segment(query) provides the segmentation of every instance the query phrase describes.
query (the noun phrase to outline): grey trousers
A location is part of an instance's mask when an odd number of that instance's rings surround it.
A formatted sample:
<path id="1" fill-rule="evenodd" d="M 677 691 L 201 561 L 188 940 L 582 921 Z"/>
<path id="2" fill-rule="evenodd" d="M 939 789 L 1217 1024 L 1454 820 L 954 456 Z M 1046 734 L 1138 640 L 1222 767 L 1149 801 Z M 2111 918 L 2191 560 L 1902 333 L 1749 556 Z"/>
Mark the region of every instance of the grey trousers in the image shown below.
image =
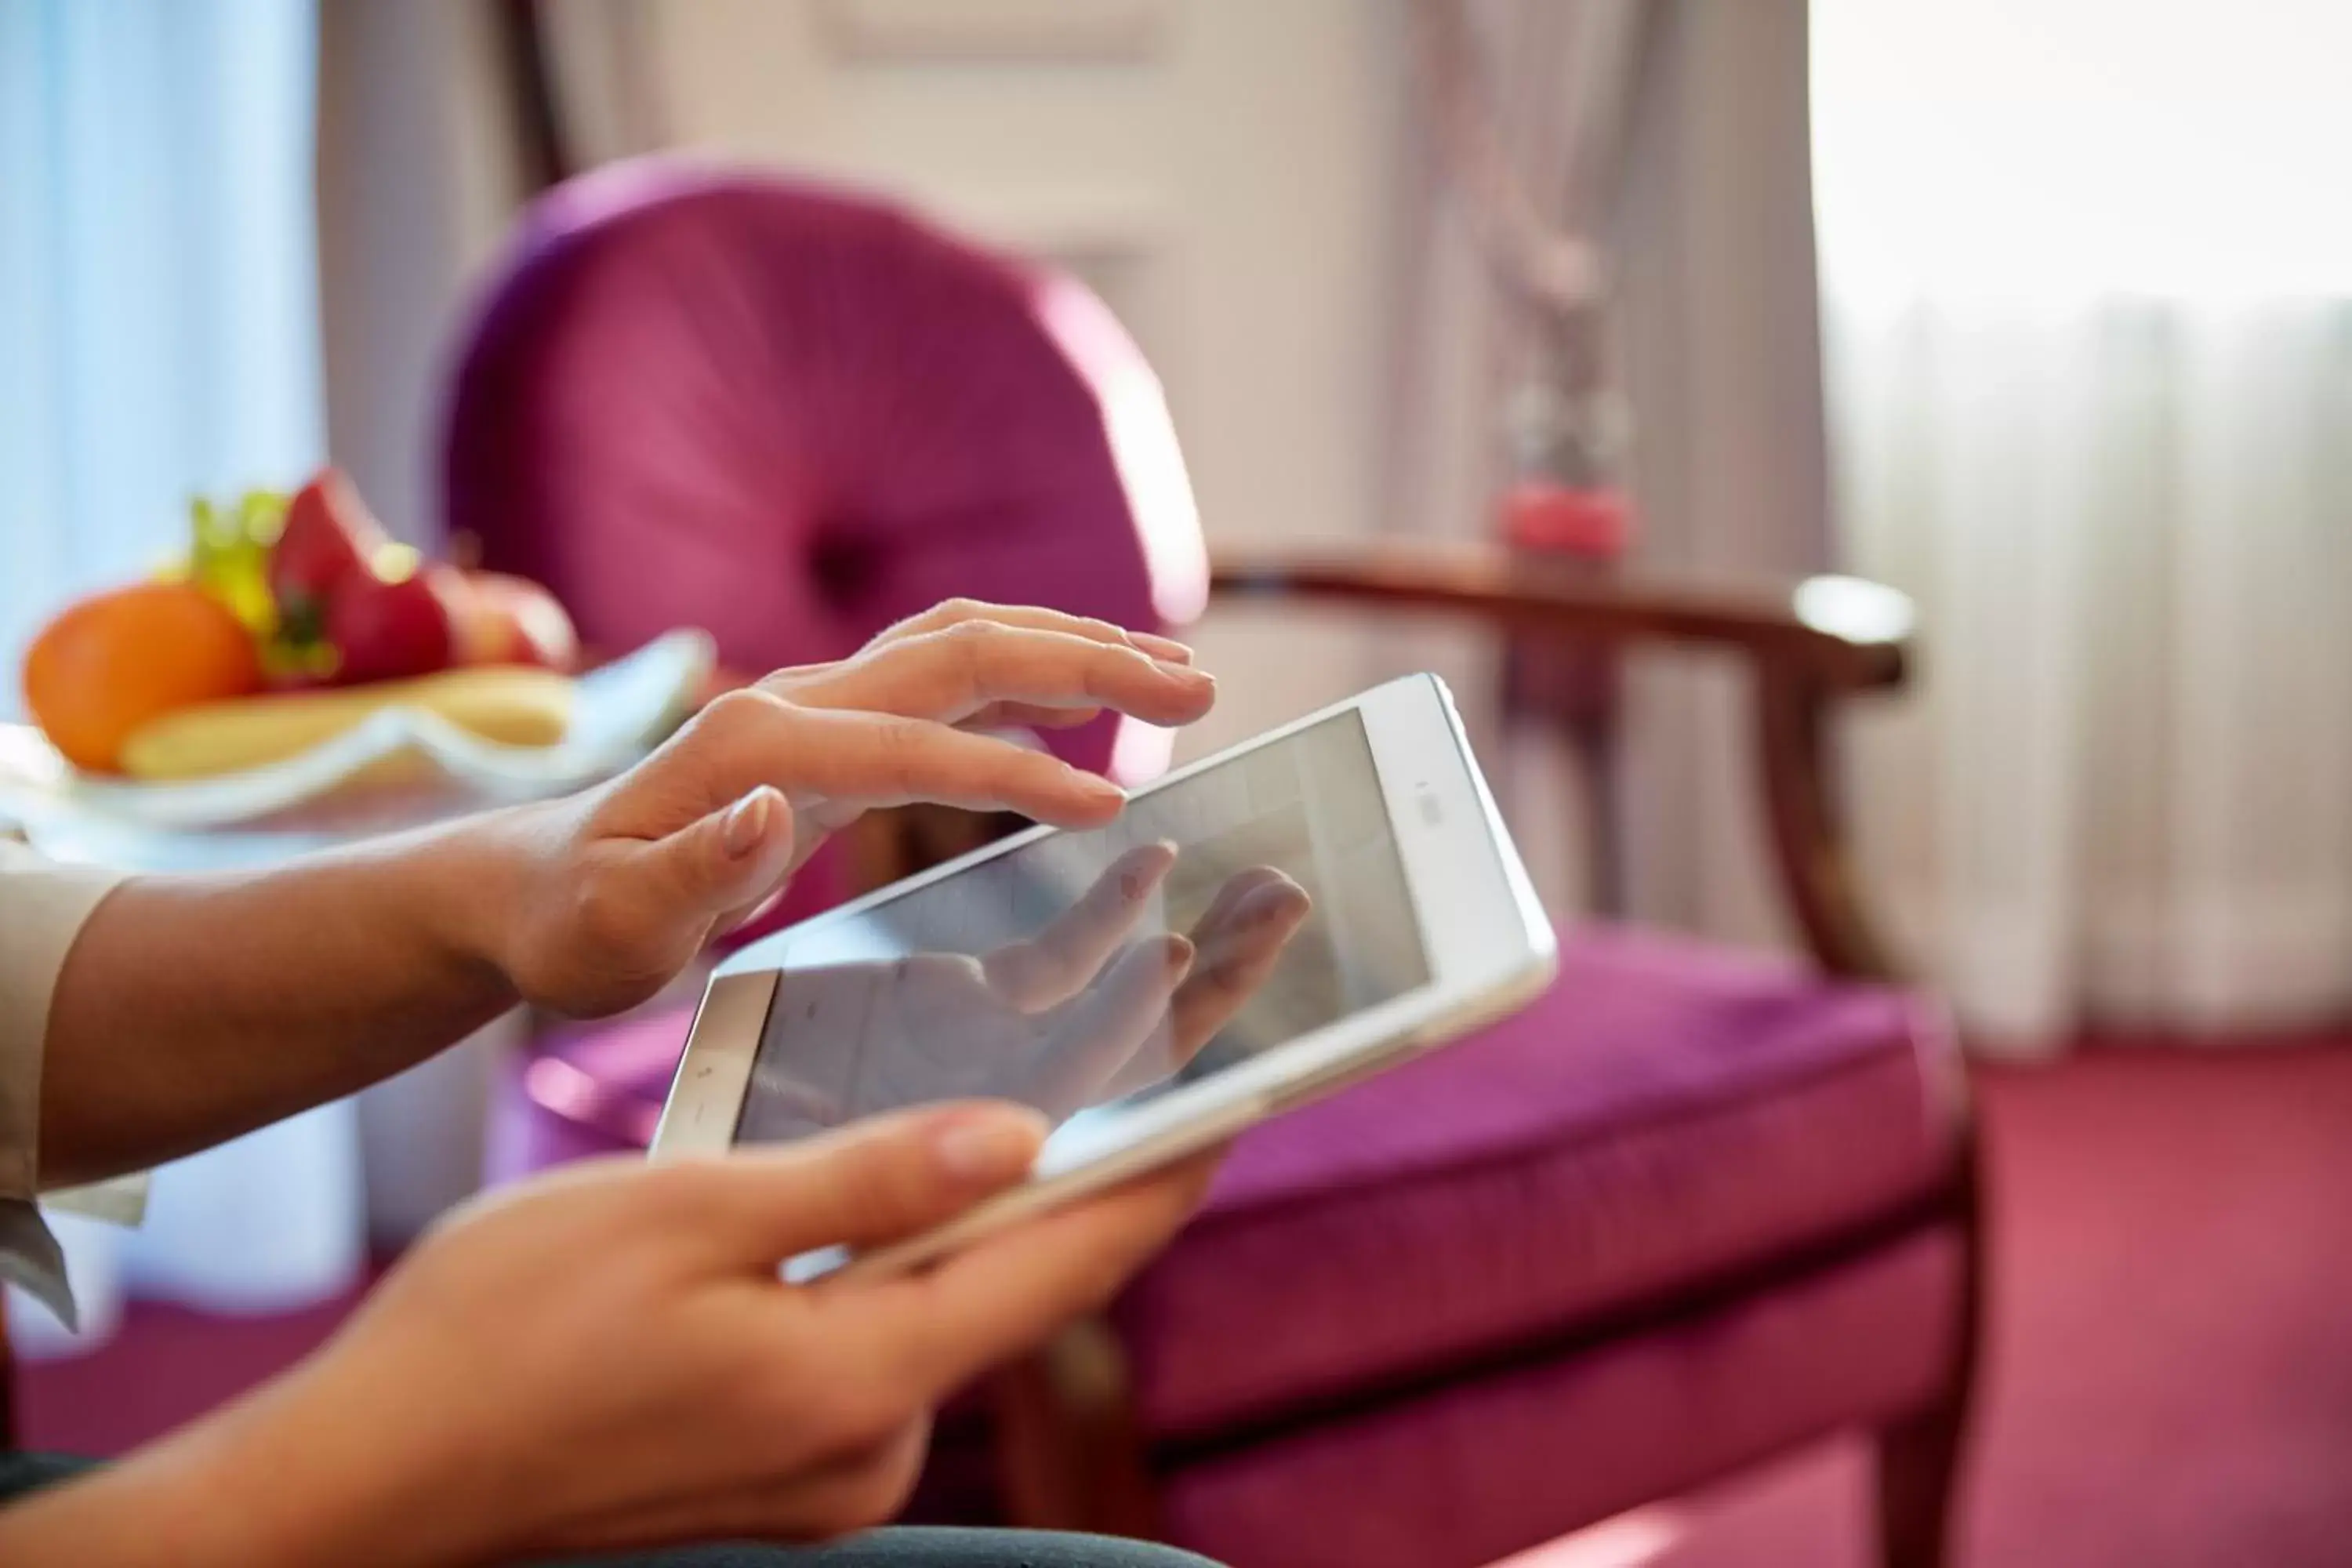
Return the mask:
<path id="1" fill-rule="evenodd" d="M 1208 1560 L 1168 1547 L 1100 1537 L 1008 1531 L 919 1528 L 885 1530 L 813 1548 L 780 1549 L 743 1545 L 721 1545 L 593 1560 L 596 1568 L 1217 1568 Z M 588 1563 L 564 1568 L 592 1568 Z"/>
<path id="2" fill-rule="evenodd" d="M 1217 1568 L 1206 1559 L 1167 1547 L 1097 1537 L 988 1530 L 902 1529 L 881 1531 L 816 1547 L 785 1549 L 748 1544 L 722 1544 L 598 1558 L 567 1568 Z M 46 1485 L 68 1479 L 90 1467 L 89 1462 L 49 1454 L 0 1454 L 0 1506 Z"/>

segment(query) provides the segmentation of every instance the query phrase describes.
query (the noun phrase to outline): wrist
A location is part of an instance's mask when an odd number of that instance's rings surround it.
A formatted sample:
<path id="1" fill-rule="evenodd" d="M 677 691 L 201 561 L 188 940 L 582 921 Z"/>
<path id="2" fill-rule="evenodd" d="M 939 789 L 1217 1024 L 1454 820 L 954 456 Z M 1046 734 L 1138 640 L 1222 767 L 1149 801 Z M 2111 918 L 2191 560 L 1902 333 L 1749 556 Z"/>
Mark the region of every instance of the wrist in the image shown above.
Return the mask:
<path id="1" fill-rule="evenodd" d="M 496 988 L 501 1006 L 520 999 L 520 949 L 532 925 L 538 868 L 556 850 L 547 842 L 554 834 L 545 805 L 503 808 L 464 819 L 429 839 L 420 861 L 425 882 L 419 902 L 435 946 L 446 962 Z"/>
<path id="2" fill-rule="evenodd" d="M 436 1411 L 425 1407 L 423 1384 L 382 1367 L 347 1365 L 350 1357 L 331 1350 L 226 1415 L 185 1478 L 203 1493 L 236 1500 L 219 1561 L 271 1568 L 333 1563 L 368 1568 L 415 1568 L 483 1561 L 493 1555 L 493 1523 L 465 1504 L 479 1477 L 469 1474 Z"/>

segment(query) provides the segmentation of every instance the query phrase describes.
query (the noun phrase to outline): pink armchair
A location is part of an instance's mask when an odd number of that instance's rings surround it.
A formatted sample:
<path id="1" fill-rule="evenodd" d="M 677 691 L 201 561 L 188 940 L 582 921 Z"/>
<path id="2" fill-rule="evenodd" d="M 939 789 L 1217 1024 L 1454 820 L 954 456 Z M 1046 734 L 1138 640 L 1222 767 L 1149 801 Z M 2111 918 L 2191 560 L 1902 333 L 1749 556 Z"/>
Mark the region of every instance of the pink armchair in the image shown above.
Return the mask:
<path id="1" fill-rule="evenodd" d="M 1823 715 L 1838 698 L 1900 681 L 1900 646 L 1796 615 L 1786 596 L 1706 600 L 1587 582 L 1488 552 L 1223 561 L 1221 591 L 1462 616 L 1614 650 L 1675 643 L 1741 658 L 1754 672 L 1760 796 L 1812 964 L 1766 962 L 1650 932 L 1568 929 L 1559 984 L 1520 1016 L 1444 1054 L 1246 1136 L 1199 1220 L 1102 1320 L 1077 1326 L 943 1426 L 931 1506 L 1163 1537 L 1247 1568 L 1468 1568 L 1843 1427 L 1878 1437 L 1885 1562 L 1905 1568 L 1943 1561 L 1975 1347 L 1981 1261 L 1964 1080 L 1939 1011 L 1893 987 L 1846 873 L 1823 774 Z M 1204 597 L 1203 554 L 1166 422 L 1131 348 L 1076 286 L 981 253 L 885 206 L 782 181 L 630 166 L 561 188 L 536 208 L 493 283 L 457 367 L 446 448 L 447 515 L 497 564 L 550 582 L 595 643 L 618 648 L 678 622 L 711 626 L 730 664 L 748 668 L 837 655 L 896 616 L 950 595 L 1045 602 L 1145 627 L 1191 617 Z M 681 1014 L 551 1040 L 501 1107 L 499 1142 L 509 1169 L 643 1137 L 685 1031 Z M 1147 773 L 1156 760 L 1104 728 L 1056 740 L 1085 763 Z M 931 851 L 903 821 L 866 860 L 880 875 Z"/>

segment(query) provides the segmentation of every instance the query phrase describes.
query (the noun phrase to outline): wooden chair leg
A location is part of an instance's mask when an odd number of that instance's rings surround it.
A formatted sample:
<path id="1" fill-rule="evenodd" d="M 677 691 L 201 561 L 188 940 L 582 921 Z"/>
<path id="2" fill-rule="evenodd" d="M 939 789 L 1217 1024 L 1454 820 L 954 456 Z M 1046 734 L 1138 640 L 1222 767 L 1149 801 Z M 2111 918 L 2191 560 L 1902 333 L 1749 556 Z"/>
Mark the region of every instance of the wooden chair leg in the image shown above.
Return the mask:
<path id="1" fill-rule="evenodd" d="M 1140 1423 L 1133 1405 L 1124 1350 L 1108 1322 L 1097 1318 L 1074 1323 L 1039 1351 L 999 1373 L 994 1389 L 1001 1479 L 1009 1522 L 1021 1527 L 1087 1531 L 1149 1541 L 1160 1539 L 1161 1523 Z"/>
<path id="2" fill-rule="evenodd" d="M 1944 1568 L 1952 1559 L 1952 1539 L 1957 1520 L 1958 1486 L 1965 1424 L 1965 1402 L 1953 1400 L 1879 1433 L 1876 1451 L 1878 1521 L 1882 1568 Z"/>
<path id="3" fill-rule="evenodd" d="M 1866 913 L 1851 858 L 1830 752 L 1829 727 L 1834 694 L 1800 670 L 1767 665 L 1754 671 L 1754 714 L 1769 838 L 1782 889 L 1811 955 L 1826 973 L 1850 979 L 1894 980 L 1901 973 Z"/>
<path id="4" fill-rule="evenodd" d="M 1943 1397 L 1927 1410 L 1880 1431 L 1876 1449 L 1878 1521 L 1882 1568 L 1944 1568 L 1956 1560 L 1963 1478 L 1985 1326 L 1989 1271 L 1975 1131 L 1971 1124 L 1966 1142 L 1958 1215 L 1964 1249 L 1958 1316 L 1958 1342 L 1950 1380 Z"/>

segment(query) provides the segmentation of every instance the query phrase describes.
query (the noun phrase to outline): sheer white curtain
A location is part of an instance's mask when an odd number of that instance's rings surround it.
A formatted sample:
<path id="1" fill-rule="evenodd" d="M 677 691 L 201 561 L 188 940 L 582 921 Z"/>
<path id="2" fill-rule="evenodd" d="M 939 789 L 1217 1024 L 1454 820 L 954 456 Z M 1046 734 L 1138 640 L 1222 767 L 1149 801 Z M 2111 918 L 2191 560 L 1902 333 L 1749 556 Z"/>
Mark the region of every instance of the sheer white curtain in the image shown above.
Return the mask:
<path id="1" fill-rule="evenodd" d="M 0 656 L 13 673 L 24 641 L 65 597 L 145 572 L 182 539 L 189 496 L 283 481 L 315 464 L 322 449 L 312 211 L 313 3 L 303 0 L 0 0 Z M 102 1333 L 122 1286 L 226 1306 L 275 1306 L 330 1290 L 354 1275 L 362 1254 L 352 1112 L 340 1105 L 161 1172 L 143 1231 L 74 1226 L 67 1244 L 88 1317 Z M 11 1312 L 23 1333 L 46 1340 L 44 1313 Z M 17 700 L 9 679 L 0 710 Z"/>
<path id="2" fill-rule="evenodd" d="M 2306 1022 L 2352 1006 L 2352 104 L 2342 89 L 2352 9 L 2296 0 L 2246 0 L 2223 8 L 2116 0 L 1815 0 L 1813 94 L 1827 353 L 1843 530 L 1854 563 L 1916 594 L 1926 630 L 1924 681 L 1906 710 L 1861 735 L 1861 818 L 1872 874 L 1909 943 L 1990 1041 L 2044 1048 L 2086 1021 L 2207 1030 Z"/>

